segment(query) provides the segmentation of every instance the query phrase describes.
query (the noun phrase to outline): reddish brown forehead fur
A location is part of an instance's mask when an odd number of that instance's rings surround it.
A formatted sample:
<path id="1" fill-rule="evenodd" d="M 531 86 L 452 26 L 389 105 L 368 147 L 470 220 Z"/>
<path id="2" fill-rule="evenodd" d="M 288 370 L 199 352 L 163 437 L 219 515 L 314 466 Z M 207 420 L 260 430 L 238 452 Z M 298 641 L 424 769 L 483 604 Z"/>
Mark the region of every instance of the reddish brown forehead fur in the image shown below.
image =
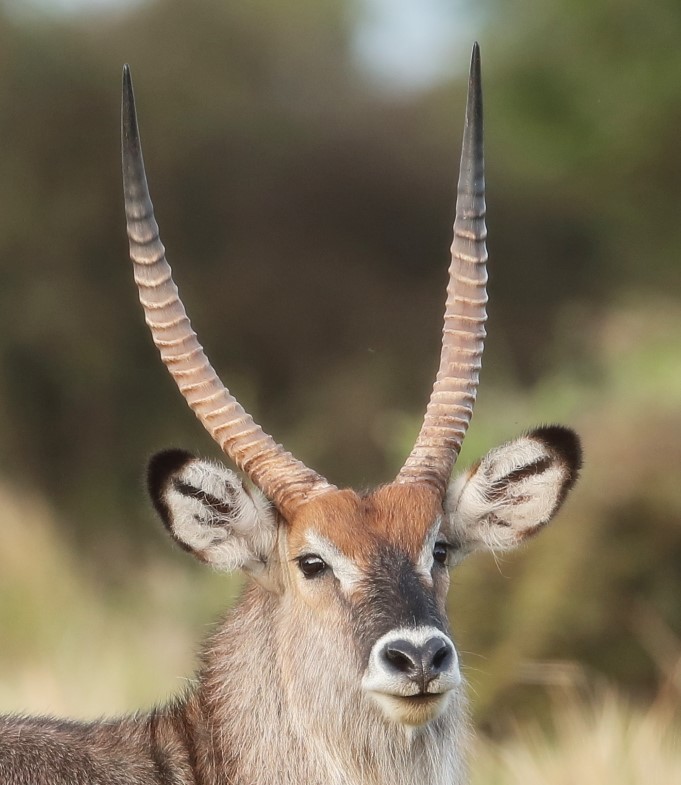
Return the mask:
<path id="1" fill-rule="evenodd" d="M 441 501 L 436 491 L 429 487 L 415 484 L 393 484 L 378 488 L 370 493 L 361 496 L 351 489 L 330 492 L 313 500 L 300 509 L 290 523 L 289 532 L 289 545 L 292 554 L 300 553 L 305 546 L 305 535 L 308 530 L 313 530 L 333 543 L 345 554 L 360 564 L 369 562 L 371 555 L 380 544 L 391 543 L 416 560 L 421 552 L 425 538 L 436 519 L 443 514 Z"/>

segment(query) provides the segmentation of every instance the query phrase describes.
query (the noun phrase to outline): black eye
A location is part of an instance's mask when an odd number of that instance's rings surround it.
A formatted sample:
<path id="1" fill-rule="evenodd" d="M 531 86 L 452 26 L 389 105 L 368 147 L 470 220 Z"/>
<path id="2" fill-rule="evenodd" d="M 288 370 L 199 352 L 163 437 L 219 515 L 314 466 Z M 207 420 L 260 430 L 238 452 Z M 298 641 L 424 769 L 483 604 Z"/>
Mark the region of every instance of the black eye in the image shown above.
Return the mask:
<path id="1" fill-rule="evenodd" d="M 309 554 L 297 558 L 298 565 L 301 571 L 306 578 L 311 578 L 321 574 L 326 570 L 327 564 L 318 556 L 313 554 Z"/>
<path id="2" fill-rule="evenodd" d="M 433 555 L 434 561 L 441 565 L 445 565 L 447 560 L 448 551 L 448 547 L 446 543 L 439 542 L 434 545 Z"/>

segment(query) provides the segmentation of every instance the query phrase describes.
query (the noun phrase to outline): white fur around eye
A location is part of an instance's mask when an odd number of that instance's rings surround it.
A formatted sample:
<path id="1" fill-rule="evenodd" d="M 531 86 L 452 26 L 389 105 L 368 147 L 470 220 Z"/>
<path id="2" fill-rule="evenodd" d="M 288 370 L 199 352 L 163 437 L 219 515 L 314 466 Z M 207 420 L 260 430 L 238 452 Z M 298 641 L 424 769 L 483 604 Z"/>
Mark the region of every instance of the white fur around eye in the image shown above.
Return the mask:
<path id="1" fill-rule="evenodd" d="M 417 571 L 422 578 L 427 584 L 432 585 L 432 571 L 434 564 L 434 548 L 439 536 L 442 522 L 440 516 L 432 526 L 426 537 L 416 564 Z"/>
<path id="2" fill-rule="evenodd" d="M 342 553 L 336 545 L 326 538 L 310 529 L 306 534 L 307 549 L 321 558 L 331 569 L 346 593 L 352 592 L 362 579 L 362 572 L 354 561 L 348 556 Z"/>

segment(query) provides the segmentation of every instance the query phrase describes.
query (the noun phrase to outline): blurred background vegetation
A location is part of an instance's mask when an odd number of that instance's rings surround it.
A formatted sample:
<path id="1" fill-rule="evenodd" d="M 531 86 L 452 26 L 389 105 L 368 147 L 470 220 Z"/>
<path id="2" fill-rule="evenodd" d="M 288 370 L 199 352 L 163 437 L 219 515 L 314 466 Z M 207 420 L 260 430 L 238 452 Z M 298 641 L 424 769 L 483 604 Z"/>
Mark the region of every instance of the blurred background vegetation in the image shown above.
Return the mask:
<path id="1" fill-rule="evenodd" d="M 479 400 L 461 464 L 540 421 L 570 423 L 585 439 L 584 476 L 555 526 L 519 555 L 472 558 L 454 577 L 450 605 L 480 727 L 497 740 L 514 739 L 516 723 L 555 715 L 556 694 L 607 695 L 595 716 L 577 708 L 556 726 L 580 716 L 587 738 L 594 722 L 631 705 L 664 707 L 665 728 L 681 696 L 681 147 L 681 6 L 677 0 L 637 1 L 423 0 L 289 0 L 54 3 L 4 0 L 0 10 L 0 711 L 24 709 L 92 716 L 159 701 L 192 672 L 192 652 L 212 618 L 238 593 L 238 581 L 204 574 L 167 544 L 145 498 L 142 473 L 149 453 L 171 444 L 218 456 L 158 361 L 138 307 L 127 256 L 119 169 L 119 82 L 122 62 L 132 64 L 152 195 L 175 275 L 202 341 L 222 377 L 264 427 L 302 459 L 339 484 L 367 485 L 392 478 L 414 441 L 437 364 L 469 49 L 474 38 L 482 45 L 486 103 L 490 274 L 489 333 Z"/>

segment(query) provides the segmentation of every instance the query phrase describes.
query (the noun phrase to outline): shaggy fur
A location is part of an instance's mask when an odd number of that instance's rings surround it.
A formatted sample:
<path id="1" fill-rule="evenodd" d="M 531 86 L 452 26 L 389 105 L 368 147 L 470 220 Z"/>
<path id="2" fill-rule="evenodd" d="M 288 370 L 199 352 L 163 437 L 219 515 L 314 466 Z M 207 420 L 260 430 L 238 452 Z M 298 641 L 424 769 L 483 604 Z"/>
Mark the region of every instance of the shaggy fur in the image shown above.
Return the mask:
<path id="1" fill-rule="evenodd" d="M 419 703 L 393 697 L 399 690 L 385 693 L 399 708 L 386 712 L 366 684 L 382 683 L 380 645 L 390 634 L 437 635 L 450 642 L 445 603 L 449 581 L 448 568 L 471 549 L 515 546 L 552 518 L 575 479 L 581 461 L 577 437 L 565 429 L 541 429 L 490 452 L 474 469 L 452 484 L 445 508 L 428 486 L 392 484 L 363 495 L 348 490 L 332 491 L 311 501 L 290 521 L 277 516 L 259 493 L 245 488 L 234 472 L 174 450 L 153 459 L 149 472 L 150 493 L 167 529 L 182 547 L 220 570 L 241 567 L 255 579 L 204 647 L 196 683 L 185 696 L 148 714 L 92 723 L 12 716 L 0 718 L 0 785 L 447 785 L 462 785 L 466 782 L 465 753 L 469 732 L 466 704 L 455 655 L 450 670 L 431 682 L 434 694 L 444 696 L 438 711 L 428 714 Z M 322 548 L 326 566 L 316 575 L 306 577 L 299 562 L 316 547 Z M 450 550 L 446 561 L 435 560 L 435 543 Z M 393 672 L 389 677 L 404 687 L 406 676 Z"/>

